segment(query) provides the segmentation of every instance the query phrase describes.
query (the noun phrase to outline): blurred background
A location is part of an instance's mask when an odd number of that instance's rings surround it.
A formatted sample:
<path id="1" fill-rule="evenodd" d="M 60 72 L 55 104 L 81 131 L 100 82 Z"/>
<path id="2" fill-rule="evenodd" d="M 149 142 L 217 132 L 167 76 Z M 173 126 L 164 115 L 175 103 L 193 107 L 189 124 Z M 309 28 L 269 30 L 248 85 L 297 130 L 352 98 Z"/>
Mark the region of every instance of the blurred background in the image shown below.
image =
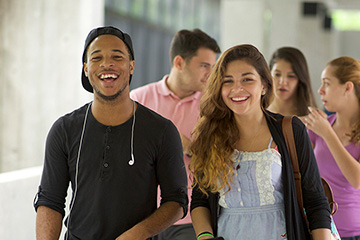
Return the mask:
<path id="1" fill-rule="evenodd" d="M 234 45 L 248 43 L 255 45 L 263 54 L 266 59 L 270 58 L 273 51 L 280 47 L 291 46 L 299 48 L 304 54 L 308 62 L 317 103 L 321 106 L 320 98 L 316 92 L 320 85 L 320 74 L 328 61 L 339 56 L 349 56 L 360 59 L 360 0 L 327 0 L 319 1 L 283 0 L 51 0 L 0 0 L 0 239 L 35 239 L 35 214 L 32 204 L 40 179 L 43 160 L 45 140 L 50 127 L 57 118 L 91 101 L 92 95 L 83 89 L 80 82 L 84 41 L 89 31 L 98 26 L 113 25 L 130 34 L 133 40 L 135 55 L 135 71 L 130 89 L 152 82 L 160 80 L 170 69 L 168 52 L 172 36 L 179 30 L 199 28 L 217 40 L 223 51 Z"/>

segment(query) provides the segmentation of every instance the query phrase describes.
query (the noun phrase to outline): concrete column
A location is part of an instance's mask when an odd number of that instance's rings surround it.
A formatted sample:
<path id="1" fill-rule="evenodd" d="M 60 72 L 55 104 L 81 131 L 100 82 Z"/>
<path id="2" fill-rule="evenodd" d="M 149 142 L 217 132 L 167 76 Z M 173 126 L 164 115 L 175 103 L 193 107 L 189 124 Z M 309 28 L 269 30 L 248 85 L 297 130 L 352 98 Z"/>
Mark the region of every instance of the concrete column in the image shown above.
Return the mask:
<path id="1" fill-rule="evenodd" d="M 268 16 L 269 21 L 267 35 L 267 48 L 265 54 L 267 59 L 269 59 L 274 51 L 278 48 L 286 46 L 291 46 L 296 47 L 297 43 L 297 39 L 300 33 L 298 28 L 300 19 L 301 9 L 301 4 L 299 0 L 272 0 L 267 3 L 268 10 L 267 10 L 269 17 Z"/>
<path id="2" fill-rule="evenodd" d="M 264 0 L 221 0 L 221 42 L 222 44 L 221 49 L 224 51 L 232 46 L 240 44 L 249 43 L 257 47 L 261 52 L 264 47 L 264 35 L 265 37 L 264 27 L 265 23 L 264 19 L 265 9 L 266 11 Z"/>
<path id="3" fill-rule="evenodd" d="M 103 24 L 104 0 L 80 0 L 76 1 L 68 0 L 57 1 L 37 0 L 0 0 L 0 7 L 0 134 L 0 172 L 8 171 L 42 164 L 43 160 L 44 145 L 47 133 L 52 124 L 57 118 L 89 101 L 92 96 L 83 89 L 80 82 L 83 46 L 86 35 L 90 29 Z"/>

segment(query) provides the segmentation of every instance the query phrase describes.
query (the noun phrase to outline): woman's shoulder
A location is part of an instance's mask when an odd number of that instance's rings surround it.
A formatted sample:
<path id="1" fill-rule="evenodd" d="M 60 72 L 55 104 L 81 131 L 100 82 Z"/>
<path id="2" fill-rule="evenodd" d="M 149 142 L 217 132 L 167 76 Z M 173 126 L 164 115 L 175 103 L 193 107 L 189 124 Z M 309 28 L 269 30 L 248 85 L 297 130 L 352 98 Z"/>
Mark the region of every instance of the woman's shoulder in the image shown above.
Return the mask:
<path id="1" fill-rule="evenodd" d="M 284 116 L 280 114 L 267 111 L 266 112 L 266 116 L 268 120 L 269 126 L 271 128 L 275 128 L 279 130 L 277 131 L 282 131 L 282 123 L 284 118 L 289 116 Z M 306 128 L 302 121 L 296 116 L 294 114 L 292 117 L 292 126 L 294 133 L 297 133 L 306 131 Z"/>
<path id="2" fill-rule="evenodd" d="M 270 120 L 269 121 L 280 123 L 282 123 L 282 120 L 286 117 L 288 117 L 278 113 L 276 113 L 269 111 L 266 110 L 265 113 L 266 117 Z M 293 118 L 292 123 L 294 127 L 294 125 L 303 126 L 303 124 L 302 122 L 297 116 L 294 115 L 289 117 L 294 117 Z"/>
<path id="3" fill-rule="evenodd" d="M 284 116 L 278 113 L 275 113 L 268 110 L 265 110 L 265 115 L 270 121 L 279 122 L 277 121 L 282 121 L 282 120 Z"/>

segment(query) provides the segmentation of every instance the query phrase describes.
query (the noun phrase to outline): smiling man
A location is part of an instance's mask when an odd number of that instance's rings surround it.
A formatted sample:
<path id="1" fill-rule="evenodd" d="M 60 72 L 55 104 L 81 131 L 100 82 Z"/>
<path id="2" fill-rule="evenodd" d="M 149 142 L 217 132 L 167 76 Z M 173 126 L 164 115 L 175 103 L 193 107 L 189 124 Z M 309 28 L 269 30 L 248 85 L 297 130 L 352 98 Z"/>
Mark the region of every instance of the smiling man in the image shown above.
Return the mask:
<path id="1" fill-rule="evenodd" d="M 95 95 L 93 101 L 57 120 L 52 127 L 47 138 L 43 173 L 34 205 L 37 212 L 36 229 L 37 239 L 58 239 L 62 228 L 62 220 L 65 214 L 64 207 L 68 187 L 70 182 L 73 191 L 69 214 L 65 220 L 66 232 L 65 239 L 139 240 L 157 239 L 156 235 L 186 215 L 188 206 L 186 174 L 182 157 L 182 148 L 180 136 L 174 124 L 140 104 L 133 102 L 129 96 L 129 86 L 135 66 L 133 47 L 130 36 L 113 27 L 101 27 L 91 31 L 86 39 L 83 57 L 82 85 L 85 89 Z M 159 184 L 161 191 L 161 205 L 157 208 L 157 192 Z"/>
<path id="2" fill-rule="evenodd" d="M 132 99 L 146 106 L 172 121 L 179 130 L 182 142 L 186 169 L 190 160 L 189 146 L 191 142 L 191 133 L 199 117 L 201 92 L 205 87 L 209 75 L 216 61 L 216 55 L 221 52 L 216 40 L 215 40 L 199 29 L 191 30 L 182 30 L 177 32 L 172 40 L 170 48 L 170 57 L 171 67 L 170 74 L 164 76 L 162 80 L 152 83 L 131 91 L 130 95 Z M 192 225 L 190 215 L 189 215 L 159 235 L 161 240 L 181 240 L 196 239 L 195 233 Z M 191 193 L 190 182 L 189 184 L 189 197 Z"/>

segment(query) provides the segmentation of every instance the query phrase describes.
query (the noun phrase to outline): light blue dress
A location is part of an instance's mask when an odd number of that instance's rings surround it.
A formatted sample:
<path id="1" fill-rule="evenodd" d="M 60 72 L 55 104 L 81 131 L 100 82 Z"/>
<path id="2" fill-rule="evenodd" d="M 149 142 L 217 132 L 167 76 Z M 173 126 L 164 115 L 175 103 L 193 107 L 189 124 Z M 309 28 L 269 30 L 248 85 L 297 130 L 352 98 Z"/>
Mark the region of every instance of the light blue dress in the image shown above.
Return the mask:
<path id="1" fill-rule="evenodd" d="M 221 189 L 219 203 L 221 208 L 218 223 L 218 235 L 223 237 L 227 240 L 234 240 L 238 239 L 245 240 L 249 239 L 254 240 L 260 239 L 275 240 L 280 240 L 287 239 L 284 203 L 283 198 L 282 169 L 281 156 L 277 150 L 270 148 L 272 142 L 271 138 L 268 148 L 259 152 L 247 152 L 235 150 L 231 158 L 234 163 L 235 175 L 229 192 L 226 192 L 227 189 Z"/>

